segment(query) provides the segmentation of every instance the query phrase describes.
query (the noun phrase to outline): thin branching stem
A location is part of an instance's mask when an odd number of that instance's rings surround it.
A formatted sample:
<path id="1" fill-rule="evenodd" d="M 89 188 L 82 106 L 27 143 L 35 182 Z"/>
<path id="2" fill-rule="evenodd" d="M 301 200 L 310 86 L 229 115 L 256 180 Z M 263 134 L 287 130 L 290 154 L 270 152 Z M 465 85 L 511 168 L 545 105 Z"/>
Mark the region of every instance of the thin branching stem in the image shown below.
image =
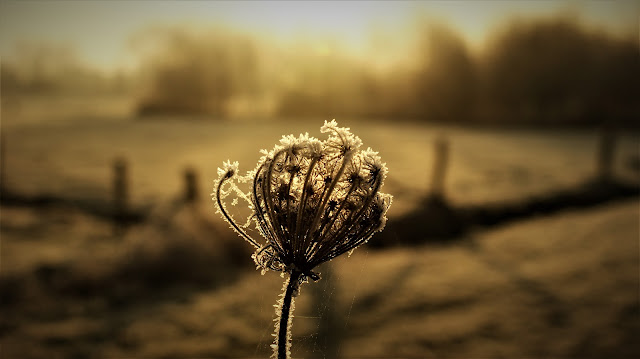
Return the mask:
<path id="1" fill-rule="evenodd" d="M 284 234 L 282 225 L 278 219 L 274 209 L 275 203 L 273 196 L 272 185 L 272 181 L 274 166 L 282 154 L 286 153 L 286 150 L 281 150 L 275 154 L 268 166 L 267 172 L 264 174 L 262 186 L 263 196 L 265 203 L 265 207 L 267 210 L 267 215 L 270 223 L 274 230 L 276 236 L 275 238 L 279 245 L 284 251 L 288 251 L 288 241 Z"/>
<path id="2" fill-rule="evenodd" d="M 317 237 L 324 237 L 327 232 L 329 232 L 345 206 L 347 204 L 348 200 L 353 192 L 359 185 L 359 181 L 354 181 L 351 185 L 348 191 L 342 200 L 342 201 L 329 222 L 320 228 L 320 231 L 318 231 Z"/>
<path id="3" fill-rule="evenodd" d="M 306 204 L 308 196 L 308 186 L 313 186 L 309 181 L 314 170 L 314 168 L 320 156 L 314 156 L 311 161 L 307 170 L 302 188 L 301 198 L 298 209 L 297 216 L 296 226 L 295 231 L 295 239 L 298 244 L 298 246 L 295 250 L 294 254 L 297 256 L 301 251 L 302 246 L 301 233 L 303 215 L 306 209 Z"/>
<path id="4" fill-rule="evenodd" d="M 307 244 L 313 236 L 322 214 L 324 213 L 327 204 L 336 185 L 340 180 L 349 160 L 351 156 L 351 152 L 341 157 L 342 161 L 337 173 L 333 177 L 327 190 L 325 186 L 326 191 L 323 192 L 323 196 L 322 201 L 319 206 L 316 210 L 316 214 L 313 220 L 310 225 L 307 233 L 308 239 Z"/>
<path id="5" fill-rule="evenodd" d="M 275 240 L 276 236 L 274 232 L 273 226 L 265 219 L 266 208 L 263 208 L 259 199 L 257 189 L 260 180 L 260 186 L 264 186 L 264 176 L 261 171 L 264 171 L 264 163 L 256 170 L 255 176 L 253 182 L 253 188 L 252 192 L 254 205 L 255 209 L 255 213 L 258 219 L 258 223 L 260 230 L 263 234 L 267 240 L 268 244 L 272 245 L 280 251 L 282 251 L 280 244 Z M 263 193 L 261 190 L 261 196 Z M 262 199 L 264 200 L 264 196 Z"/>

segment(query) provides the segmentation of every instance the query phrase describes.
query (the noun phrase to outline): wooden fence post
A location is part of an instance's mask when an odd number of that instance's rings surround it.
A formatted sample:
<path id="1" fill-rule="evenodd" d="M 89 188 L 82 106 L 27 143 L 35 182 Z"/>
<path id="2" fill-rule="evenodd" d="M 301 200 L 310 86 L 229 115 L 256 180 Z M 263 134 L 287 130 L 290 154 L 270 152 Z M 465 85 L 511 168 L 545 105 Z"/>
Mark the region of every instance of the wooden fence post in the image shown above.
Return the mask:
<path id="1" fill-rule="evenodd" d="M 449 158 L 449 142 L 447 138 L 440 136 L 435 139 L 434 144 L 434 160 L 432 168 L 432 173 L 430 189 L 429 198 L 444 200 L 445 181 Z"/>
<path id="2" fill-rule="evenodd" d="M 602 181 L 608 181 L 612 179 L 613 169 L 615 161 L 615 153 L 617 138 L 615 131 L 609 126 L 605 126 L 600 130 L 597 157 L 597 178 Z"/>
<path id="3" fill-rule="evenodd" d="M 113 167 L 113 201 L 114 219 L 121 224 L 125 219 L 128 212 L 129 199 L 128 166 L 126 159 L 122 158 L 118 158 L 114 160 Z"/>
<path id="4" fill-rule="evenodd" d="M 185 203 L 193 203 L 197 201 L 198 199 L 197 173 L 195 169 L 191 167 L 187 167 L 184 172 L 184 183 L 185 187 L 184 194 L 184 199 Z"/>

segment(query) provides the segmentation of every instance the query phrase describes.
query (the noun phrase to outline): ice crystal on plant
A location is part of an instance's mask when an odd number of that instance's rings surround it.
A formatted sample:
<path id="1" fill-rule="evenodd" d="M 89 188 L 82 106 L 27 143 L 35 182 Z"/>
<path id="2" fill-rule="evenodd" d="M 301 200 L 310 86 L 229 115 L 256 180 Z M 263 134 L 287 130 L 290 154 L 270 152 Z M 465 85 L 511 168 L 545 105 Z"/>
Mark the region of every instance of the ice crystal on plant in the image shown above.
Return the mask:
<path id="1" fill-rule="evenodd" d="M 393 197 L 380 191 L 387 174 L 386 166 L 376 152 L 369 148 L 361 151 L 362 141 L 347 128 L 339 127 L 336 121 L 332 120 L 321 127 L 321 132 L 329 135 L 323 142 L 306 134 L 283 136 L 278 144 L 270 151 L 264 150 L 256 168 L 245 176 L 238 175 L 238 163 L 227 161 L 218 170 L 219 179 L 212 195 L 220 213 L 235 231 L 256 248 L 253 258 L 257 266 L 263 273 L 269 269 L 288 274 L 282 297 L 276 306 L 274 358 L 283 359 L 290 357 L 291 325 L 290 316 L 294 307 L 294 299 L 298 294 L 300 285 L 310 278 L 316 280 L 320 277 L 312 270 L 317 266 L 344 253 L 352 253 L 355 248 L 368 241 L 374 233 L 382 230 L 386 223 L 386 213 Z M 226 197 L 236 195 L 230 202 L 235 206 L 240 198 L 248 203 L 251 214 L 244 225 L 240 225 L 226 209 L 224 204 Z M 247 232 L 252 220 L 259 235 L 254 237 Z M 249 189 L 246 193 L 240 189 L 239 183 L 249 184 Z"/>
<path id="2" fill-rule="evenodd" d="M 386 222 L 386 213 L 390 205 L 392 196 L 379 192 L 388 171 L 378 154 L 370 148 L 361 151 L 362 141 L 347 128 L 339 127 L 336 120 L 324 122 L 320 132 L 330 135 L 323 142 L 306 134 L 283 136 L 279 143 L 270 151 L 262 150 L 263 155 L 254 171 L 245 176 L 238 176 L 238 163 L 228 161 L 218 170 L 219 178 L 213 196 L 222 215 L 238 233 L 256 248 L 253 258 L 259 268 L 287 272 L 295 269 L 303 274 L 302 280 L 319 277 L 311 271 L 317 266 L 355 248 L 369 240 L 374 233 L 383 229 Z M 223 199 L 232 193 L 248 200 L 252 213 L 251 217 L 262 238 L 256 239 L 239 226 L 225 208 Z M 248 193 L 241 192 L 237 182 L 252 182 Z"/>

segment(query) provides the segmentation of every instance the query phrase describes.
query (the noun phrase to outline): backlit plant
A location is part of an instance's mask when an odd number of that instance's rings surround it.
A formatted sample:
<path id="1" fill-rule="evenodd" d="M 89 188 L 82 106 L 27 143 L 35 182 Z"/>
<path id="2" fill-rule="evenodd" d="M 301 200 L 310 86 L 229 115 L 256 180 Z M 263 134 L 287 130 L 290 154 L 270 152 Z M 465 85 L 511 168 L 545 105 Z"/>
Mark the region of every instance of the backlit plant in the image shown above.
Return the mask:
<path id="1" fill-rule="evenodd" d="M 380 191 L 388 170 L 377 153 L 369 148 L 361 151 L 362 141 L 346 128 L 339 127 L 333 119 L 323 125 L 320 132 L 328 134 L 328 139 L 321 141 L 306 134 L 284 136 L 272 151 L 265 151 L 256 168 L 243 176 L 238 175 L 238 163 L 225 162 L 223 168 L 218 169 L 219 179 L 212 195 L 220 213 L 236 232 L 256 248 L 253 259 L 262 272 L 273 270 L 288 275 L 278 307 L 273 358 L 281 359 L 288 358 L 290 354 L 291 330 L 290 317 L 294 307 L 293 299 L 298 293 L 300 285 L 309 279 L 318 280 L 320 276 L 313 271 L 315 267 L 355 248 L 369 240 L 373 234 L 383 229 L 386 222 L 386 213 L 393 197 Z M 249 204 L 251 214 L 246 223 L 236 221 L 225 207 L 225 200 L 232 195 L 234 206 L 240 197 Z M 252 222 L 260 236 L 252 236 Z M 249 188 L 247 193 L 240 188 L 242 182 Z"/>

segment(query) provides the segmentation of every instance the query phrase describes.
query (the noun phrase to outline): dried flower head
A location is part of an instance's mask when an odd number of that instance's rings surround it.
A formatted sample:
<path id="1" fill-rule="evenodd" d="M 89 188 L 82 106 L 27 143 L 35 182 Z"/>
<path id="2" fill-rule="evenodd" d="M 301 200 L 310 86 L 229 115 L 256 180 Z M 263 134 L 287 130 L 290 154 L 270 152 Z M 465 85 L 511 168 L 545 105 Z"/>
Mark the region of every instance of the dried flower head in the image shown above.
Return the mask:
<path id="1" fill-rule="evenodd" d="M 333 120 L 322 125 L 321 132 L 330 134 L 327 140 L 321 141 L 306 134 L 284 136 L 272 151 L 264 151 L 256 169 L 245 176 L 238 176 L 238 162 L 225 162 L 223 169 L 218 169 L 219 179 L 213 195 L 221 214 L 239 234 L 256 248 L 253 258 L 260 268 L 286 272 L 296 270 L 313 279 L 319 278 L 312 270 L 317 266 L 355 248 L 369 240 L 374 233 L 383 229 L 386 222 L 385 215 L 391 202 L 391 196 L 379 192 L 387 173 L 387 168 L 376 152 L 369 148 L 361 150 L 362 141 L 346 128 L 338 127 L 337 122 Z M 251 217 L 264 240 L 257 240 L 248 234 L 245 226 L 239 225 L 225 209 L 224 198 L 234 194 L 248 201 L 252 211 Z M 251 182 L 250 193 L 244 193 L 233 179 L 239 182 Z"/>
<path id="2" fill-rule="evenodd" d="M 270 151 L 265 151 L 256 168 L 245 176 L 238 176 L 238 163 L 225 162 L 223 168 L 218 169 L 219 179 L 212 195 L 220 213 L 239 234 L 256 248 L 253 258 L 258 267 L 265 271 L 270 269 L 290 274 L 277 313 L 280 319 L 276 321 L 276 341 L 274 345 L 274 358 L 288 358 L 290 345 L 290 326 L 289 317 L 293 307 L 292 298 L 297 295 L 299 286 L 310 278 L 317 281 L 320 277 L 312 270 L 317 266 L 355 248 L 369 240 L 373 234 L 383 229 L 386 222 L 386 213 L 393 197 L 379 192 L 386 177 L 387 169 L 376 152 L 369 148 L 361 151 L 362 141 L 346 128 L 338 127 L 337 122 L 333 120 L 322 125 L 321 132 L 329 135 L 323 142 L 306 134 L 283 136 L 279 144 Z M 238 223 L 224 206 L 225 198 L 233 196 L 232 204 L 236 204 L 239 197 L 248 202 L 251 213 L 244 226 Z M 262 239 L 249 235 L 252 221 Z M 242 182 L 249 187 L 247 193 L 240 189 Z"/>

